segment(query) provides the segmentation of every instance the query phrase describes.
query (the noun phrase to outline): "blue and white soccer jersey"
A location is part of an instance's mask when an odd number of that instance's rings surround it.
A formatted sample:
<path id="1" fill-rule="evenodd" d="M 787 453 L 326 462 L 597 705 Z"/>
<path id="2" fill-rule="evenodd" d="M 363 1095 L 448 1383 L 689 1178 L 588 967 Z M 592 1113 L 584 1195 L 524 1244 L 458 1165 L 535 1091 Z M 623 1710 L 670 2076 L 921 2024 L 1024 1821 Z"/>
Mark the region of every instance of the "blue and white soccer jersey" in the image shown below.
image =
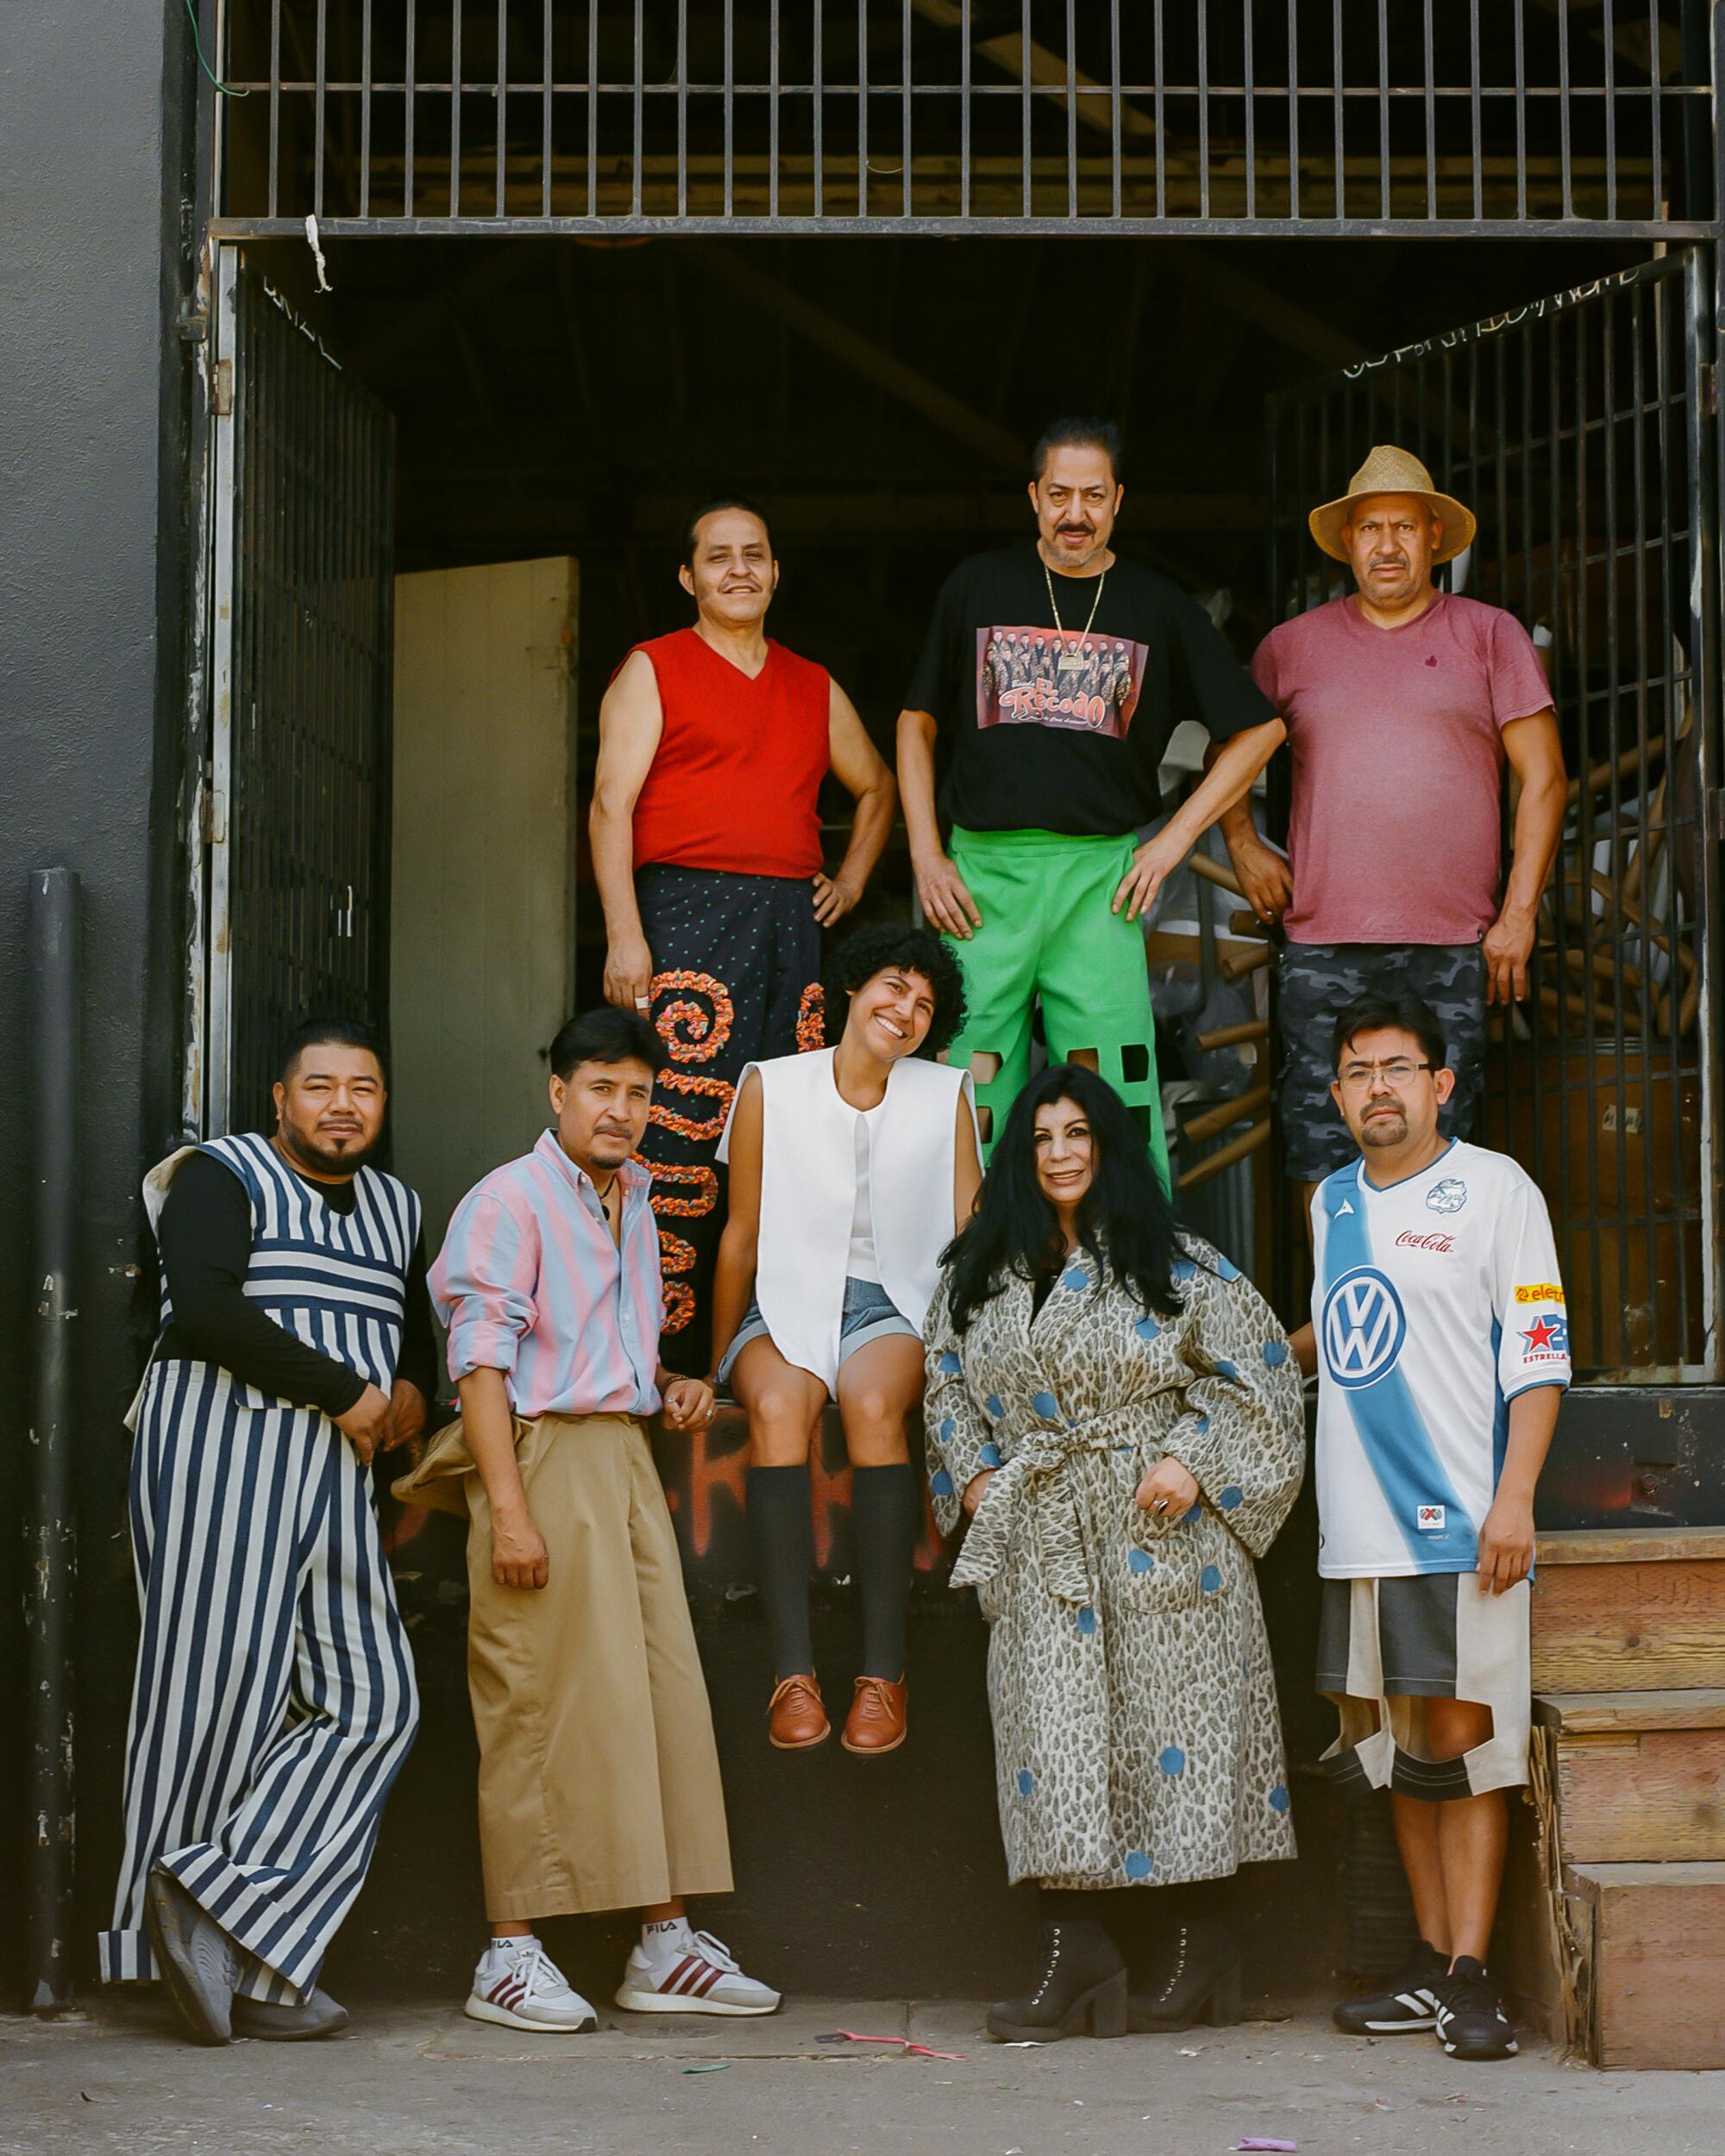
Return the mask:
<path id="1" fill-rule="evenodd" d="M 1320 1379 L 1316 1459 L 1320 1572 L 1326 1582 L 1319 1687 L 1343 1703 L 1343 1739 L 1327 1762 L 1339 1779 L 1361 1778 L 1423 1797 L 1465 1795 L 1525 1780 L 1528 1714 L 1527 1584 L 1497 1597 L 1482 1593 L 1475 1578 L 1480 1533 L 1502 1468 L 1511 1400 L 1533 1387 L 1568 1385 L 1571 1368 L 1565 1303 L 1546 1206 L 1534 1182 L 1508 1156 L 1455 1140 L 1427 1169 L 1384 1188 L 1374 1186 L 1359 1162 L 1320 1183 L 1313 1200 L 1314 1278 L 1313 1311 Z M 1495 1739 L 1464 1760 L 1434 1764 L 1424 1757 L 1418 1701 L 1433 1695 L 1481 1701 L 1494 1708 Z"/>

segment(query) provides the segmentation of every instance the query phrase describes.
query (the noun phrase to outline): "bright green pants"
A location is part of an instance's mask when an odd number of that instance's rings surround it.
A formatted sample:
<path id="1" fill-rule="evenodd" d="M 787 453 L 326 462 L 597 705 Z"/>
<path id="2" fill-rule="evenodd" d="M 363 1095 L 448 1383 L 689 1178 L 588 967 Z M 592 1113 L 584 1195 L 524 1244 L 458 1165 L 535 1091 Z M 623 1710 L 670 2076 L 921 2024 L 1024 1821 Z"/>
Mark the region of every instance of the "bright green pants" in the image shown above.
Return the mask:
<path id="1" fill-rule="evenodd" d="M 1094 1050 L 1100 1075 L 1122 1096 L 1144 1129 L 1165 1187 L 1169 1175 L 1157 1072 L 1153 1024 L 1142 927 L 1110 911 L 1113 897 L 1132 858 L 1132 837 L 1073 837 L 1032 830 L 981 833 L 953 829 L 950 855 L 974 899 L 983 924 L 969 941 L 951 941 L 964 980 L 968 1020 L 947 1055 L 952 1066 L 964 1066 L 977 1056 L 1000 1058 L 994 1075 L 975 1084 L 978 1106 L 987 1109 L 988 1152 L 1029 1075 L 1032 1005 L 1040 997 L 1050 1058 L 1064 1062 Z"/>

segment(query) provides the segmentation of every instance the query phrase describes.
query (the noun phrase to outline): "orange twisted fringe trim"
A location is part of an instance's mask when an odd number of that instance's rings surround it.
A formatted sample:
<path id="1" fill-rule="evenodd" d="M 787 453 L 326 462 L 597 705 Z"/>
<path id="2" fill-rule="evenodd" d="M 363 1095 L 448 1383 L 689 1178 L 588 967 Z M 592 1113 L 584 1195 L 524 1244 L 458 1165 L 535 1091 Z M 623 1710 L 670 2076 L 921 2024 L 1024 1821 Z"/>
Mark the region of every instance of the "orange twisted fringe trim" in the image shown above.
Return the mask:
<path id="1" fill-rule="evenodd" d="M 720 1051 L 731 1036 L 734 1015 L 734 1006 L 725 985 L 710 975 L 679 969 L 653 976 L 649 992 L 655 1000 L 670 991 L 687 991 L 707 999 L 711 1011 L 684 997 L 668 1003 L 657 1012 L 653 1022 L 674 1062 L 706 1062 Z"/>
<path id="2" fill-rule="evenodd" d="M 819 981 L 809 983 L 802 993 L 795 1035 L 798 1053 L 818 1051 L 825 1045 L 825 1008 L 824 987 Z"/>

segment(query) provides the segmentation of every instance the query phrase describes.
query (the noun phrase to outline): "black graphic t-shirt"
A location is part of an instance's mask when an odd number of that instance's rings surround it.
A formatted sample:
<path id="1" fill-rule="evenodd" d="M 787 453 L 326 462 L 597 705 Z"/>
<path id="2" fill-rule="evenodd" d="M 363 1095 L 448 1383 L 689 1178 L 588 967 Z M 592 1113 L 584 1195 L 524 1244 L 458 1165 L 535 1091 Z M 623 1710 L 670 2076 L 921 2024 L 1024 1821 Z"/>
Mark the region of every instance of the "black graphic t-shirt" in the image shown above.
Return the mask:
<path id="1" fill-rule="evenodd" d="M 1064 634 L 1056 631 L 1043 564 L 1033 543 L 972 556 L 955 570 L 941 591 L 905 707 L 933 714 L 950 754 L 938 805 L 952 824 L 975 830 L 1036 829 L 1076 836 L 1127 834 L 1159 813 L 1157 769 L 1176 724 L 1195 718 L 1216 742 L 1271 718 L 1273 708 L 1238 663 L 1205 610 L 1167 578 L 1118 556 L 1098 592 L 1098 579 L 1052 576 Z"/>

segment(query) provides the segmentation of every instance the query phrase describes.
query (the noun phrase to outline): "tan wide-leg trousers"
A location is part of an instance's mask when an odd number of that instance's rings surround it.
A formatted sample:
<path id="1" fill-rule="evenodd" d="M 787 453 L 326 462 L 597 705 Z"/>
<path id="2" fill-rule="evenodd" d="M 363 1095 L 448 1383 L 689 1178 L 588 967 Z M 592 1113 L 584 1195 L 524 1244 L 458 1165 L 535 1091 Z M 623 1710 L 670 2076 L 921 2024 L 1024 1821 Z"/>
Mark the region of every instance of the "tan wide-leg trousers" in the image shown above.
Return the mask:
<path id="1" fill-rule="evenodd" d="M 732 1883 L 722 1787 L 710 1712 L 671 1523 L 643 1426 L 630 1416 L 549 1417 L 518 1425 L 518 1454 L 530 1508 L 548 1548 L 549 1583 L 542 1590 L 500 1588 L 492 1577 L 490 1511 L 478 1473 L 468 1473 L 469 1683 L 481 1754 L 479 1807 L 487 1916 L 524 1920 L 661 1902 L 677 1896 L 729 1892 Z"/>

